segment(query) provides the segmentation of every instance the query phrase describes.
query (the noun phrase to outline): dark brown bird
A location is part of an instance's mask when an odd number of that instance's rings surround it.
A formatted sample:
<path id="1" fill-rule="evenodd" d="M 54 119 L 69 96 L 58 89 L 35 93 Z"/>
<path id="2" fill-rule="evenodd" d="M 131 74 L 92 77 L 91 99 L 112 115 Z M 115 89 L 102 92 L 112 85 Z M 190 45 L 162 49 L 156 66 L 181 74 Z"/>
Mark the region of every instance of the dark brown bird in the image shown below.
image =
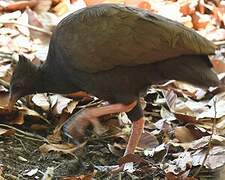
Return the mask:
<path id="1" fill-rule="evenodd" d="M 11 99 L 10 108 L 21 97 L 29 94 L 49 92 L 56 93 L 69 93 L 77 91 L 85 91 L 102 99 L 110 102 L 112 104 L 98 108 L 93 108 L 85 110 L 76 115 L 76 119 L 68 121 L 64 127 L 64 133 L 71 138 L 75 138 L 83 133 L 88 124 L 98 125 L 97 118 L 110 113 L 126 112 L 133 123 L 132 131 L 125 154 L 134 153 L 144 126 L 143 113 L 139 101 L 140 96 L 145 92 L 149 85 L 158 83 L 173 79 L 186 82 L 203 87 L 216 86 L 220 83 L 215 73 L 211 70 L 212 66 L 208 58 L 208 54 L 213 54 L 215 50 L 215 46 L 209 41 L 190 29 L 177 22 L 165 18 L 142 10 L 121 5 L 109 4 L 104 4 L 85 8 L 75 12 L 65 18 L 59 23 L 54 32 L 51 39 L 47 59 L 42 65 L 38 67 L 34 65 L 28 60 L 21 56 L 12 78 L 10 87 Z"/>

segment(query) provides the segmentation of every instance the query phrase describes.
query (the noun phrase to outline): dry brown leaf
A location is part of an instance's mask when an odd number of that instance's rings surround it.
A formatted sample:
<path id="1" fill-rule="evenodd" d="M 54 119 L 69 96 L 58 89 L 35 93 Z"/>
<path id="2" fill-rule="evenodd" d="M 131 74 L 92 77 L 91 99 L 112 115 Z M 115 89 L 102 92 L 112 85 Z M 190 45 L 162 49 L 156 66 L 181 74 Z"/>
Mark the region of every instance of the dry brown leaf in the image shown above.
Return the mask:
<path id="1" fill-rule="evenodd" d="M 117 155 L 115 156 L 121 157 L 122 156 L 125 149 L 125 146 L 119 145 L 121 144 L 114 143 L 113 145 L 109 144 L 108 143 L 108 148 L 112 154 Z"/>
<path id="2" fill-rule="evenodd" d="M 15 130 L 11 129 L 6 129 L 0 128 L 0 137 L 1 135 L 6 136 L 11 136 L 15 134 Z"/>
<path id="3" fill-rule="evenodd" d="M 22 112 L 18 112 L 18 115 L 9 122 L 9 124 L 15 124 L 20 125 L 24 124 L 24 113 Z"/>
<path id="4" fill-rule="evenodd" d="M 81 148 L 85 146 L 87 142 L 86 140 L 85 142 L 84 142 L 78 146 L 75 146 L 77 145 L 66 143 L 68 144 L 46 144 L 46 143 L 40 146 L 39 149 L 42 153 L 47 153 L 51 151 L 60 152 L 65 154 L 69 154 L 74 155 L 74 153 L 76 150 Z"/>
<path id="5" fill-rule="evenodd" d="M 53 144 L 56 144 L 61 142 L 62 140 L 62 130 L 61 132 L 62 128 L 62 126 L 65 124 L 61 124 L 57 126 L 56 125 L 55 129 L 54 129 L 52 134 L 47 137 L 49 141 Z"/>
<path id="6" fill-rule="evenodd" d="M 3 109 L 7 109 L 8 104 L 9 100 L 9 93 L 1 92 L 0 93 L 0 108 Z"/>
<path id="7" fill-rule="evenodd" d="M 5 6 L 4 7 L 4 11 L 10 11 L 8 12 L 19 10 L 23 10 L 27 8 L 28 7 L 32 8 L 36 6 L 38 1 L 39 0 L 22 0 L 18 2 L 10 1 L 12 2 L 7 2 L 9 3 Z"/>
<path id="8" fill-rule="evenodd" d="M 186 123 L 191 123 L 194 124 L 199 123 L 201 122 L 197 121 L 196 117 L 191 116 L 183 114 L 179 114 L 175 113 L 175 117 L 179 120 Z"/>
<path id="9" fill-rule="evenodd" d="M 211 21 L 211 16 L 206 14 L 200 14 L 200 13 L 196 11 L 192 16 L 193 24 L 194 28 L 197 30 L 205 29 L 209 24 Z"/>
<path id="10" fill-rule="evenodd" d="M 223 60 L 217 59 L 213 59 L 212 62 L 214 70 L 218 73 L 222 73 L 225 72 L 225 62 L 221 61 Z"/>
<path id="11" fill-rule="evenodd" d="M 172 173 L 166 173 L 165 177 L 166 175 L 166 180 L 198 180 L 194 177 L 184 177 L 181 175 L 175 175 Z"/>
<path id="12" fill-rule="evenodd" d="M 175 130 L 175 136 L 179 141 L 183 143 L 184 142 L 192 142 L 192 141 L 197 139 L 195 137 L 191 130 L 186 127 L 182 126 L 184 127 L 176 127 Z"/>
<path id="13" fill-rule="evenodd" d="M 183 147 L 185 150 L 192 149 L 196 150 L 201 149 L 207 146 L 209 142 L 210 136 L 205 136 L 197 140 L 195 140 L 189 143 L 178 143 L 170 141 L 169 143 L 176 147 L 179 146 Z M 212 138 L 212 144 L 221 145 L 223 145 L 225 142 L 225 138 L 221 136 L 215 135 L 213 135 Z"/>
<path id="14" fill-rule="evenodd" d="M 138 145 L 138 147 L 145 149 L 148 148 L 153 148 L 159 145 L 159 143 L 156 137 L 152 134 L 148 132 L 144 132 L 143 134 L 142 132 L 142 135 Z"/>
<path id="15" fill-rule="evenodd" d="M 184 1 L 180 4 L 180 10 L 183 14 L 185 16 L 190 15 L 193 11 L 193 9 L 191 9 L 190 2 Z"/>
<path id="16" fill-rule="evenodd" d="M 46 144 L 46 143 L 42 145 L 39 148 L 39 150 L 43 153 L 47 153 L 51 151 L 61 152 L 67 154 L 73 154 L 76 149 L 77 149 L 76 145 L 72 144 Z"/>
<path id="17" fill-rule="evenodd" d="M 32 124 L 30 127 L 32 130 L 38 132 L 36 131 L 41 132 L 45 132 L 50 128 L 48 126 L 40 124 Z"/>
<path id="18" fill-rule="evenodd" d="M 50 124 L 48 120 L 40 114 L 37 112 L 24 106 L 25 107 L 18 107 L 18 110 L 24 114 L 24 115 L 28 116 L 32 116 L 34 121 L 35 117 L 36 119 L 40 120 L 40 119 L 45 121 L 46 123 Z"/>

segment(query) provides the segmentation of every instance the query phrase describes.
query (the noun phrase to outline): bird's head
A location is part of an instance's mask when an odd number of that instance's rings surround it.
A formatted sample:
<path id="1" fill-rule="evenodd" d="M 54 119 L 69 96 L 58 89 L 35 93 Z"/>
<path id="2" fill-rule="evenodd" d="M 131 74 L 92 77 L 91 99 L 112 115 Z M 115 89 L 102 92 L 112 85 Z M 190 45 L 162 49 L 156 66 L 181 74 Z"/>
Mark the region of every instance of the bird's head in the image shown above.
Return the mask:
<path id="1" fill-rule="evenodd" d="M 38 69 L 32 62 L 23 56 L 19 56 L 19 61 L 13 73 L 10 84 L 10 97 L 8 107 L 9 110 L 13 110 L 12 109 L 17 100 L 24 96 L 34 93 L 35 89 L 34 85 L 35 79 L 37 73 L 37 69 Z"/>

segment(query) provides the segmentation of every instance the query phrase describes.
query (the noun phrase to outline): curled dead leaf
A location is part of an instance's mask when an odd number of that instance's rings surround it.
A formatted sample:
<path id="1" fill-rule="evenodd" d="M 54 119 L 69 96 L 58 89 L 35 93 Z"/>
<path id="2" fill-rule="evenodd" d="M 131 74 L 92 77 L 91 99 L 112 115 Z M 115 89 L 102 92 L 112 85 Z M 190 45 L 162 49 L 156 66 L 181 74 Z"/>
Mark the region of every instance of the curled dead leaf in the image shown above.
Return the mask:
<path id="1" fill-rule="evenodd" d="M 77 145 L 66 143 L 68 144 L 48 144 L 46 143 L 40 146 L 39 149 L 42 153 L 47 153 L 51 151 L 60 152 L 66 154 L 70 154 L 74 156 L 73 152 L 74 153 L 77 150 L 83 147 L 87 142 L 86 140 L 84 143 L 83 143 L 78 146 L 75 146 Z"/>
<path id="2" fill-rule="evenodd" d="M 196 137 L 195 139 L 194 135 L 191 130 L 186 127 L 182 126 L 184 127 L 176 127 L 175 130 L 175 137 L 181 142 L 193 142 L 191 141 L 196 140 Z"/>
<path id="3" fill-rule="evenodd" d="M 10 136 L 14 135 L 16 131 L 12 129 L 6 129 L 0 128 L 0 136 L 3 136 L 1 135 L 6 136 Z"/>

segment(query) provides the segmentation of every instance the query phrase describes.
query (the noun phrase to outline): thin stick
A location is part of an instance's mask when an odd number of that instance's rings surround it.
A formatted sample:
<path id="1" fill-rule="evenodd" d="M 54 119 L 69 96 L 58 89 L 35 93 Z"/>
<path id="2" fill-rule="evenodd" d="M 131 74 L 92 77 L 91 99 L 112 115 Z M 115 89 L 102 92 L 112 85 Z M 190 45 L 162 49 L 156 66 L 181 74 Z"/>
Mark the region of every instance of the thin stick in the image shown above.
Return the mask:
<path id="1" fill-rule="evenodd" d="M 0 51 L 0 57 L 3 59 L 11 59 L 9 60 L 14 59 L 12 57 L 13 53 L 9 53 Z"/>
<path id="2" fill-rule="evenodd" d="M 213 42 L 214 44 L 218 46 L 223 45 L 225 44 L 225 40 L 221 40 L 223 41 L 217 41 Z"/>
<path id="3" fill-rule="evenodd" d="M 104 101 L 97 101 L 96 103 L 96 100 L 94 100 L 89 103 L 85 105 L 80 106 L 76 106 L 76 108 L 82 109 L 85 108 L 96 106 L 102 103 Z"/>
<path id="4" fill-rule="evenodd" d="M 21 136 L 24 137 L 21 135 L 27 136 L 31 139 L 34 140 L 35 139 L 41 141 L 43 141 L 49 143 L 49 141 L 45 138 L 39 135 L 37 135 L 27 132 L 25 132 L 14 127 L 9 125 L 4 124 L 0 124 L 0 127 L 3 127 L 12 129 L 22 134 L 23 135 L 16 134 L 21 137 Z"/>
<path id="5" fill-rule="evenodd" d="M 203 161 L 201 165 L 195 173 L 193 177 L 197 177 L 205 163 L 210 152 L 210 150 L 212 147 L 212 138 L 214 134 L 216 121 L 216 117 L 217 113 L 216 108 L 216 98 L 215 100 L 214 98 L 213 103 L 215 114 L 213 119 L 212 132 L 210 136 L 207 150 Z"/>
<path id="6" fill-rule="evenodd" d="M 15 136 L 16 136 L 30 140 L 34 141 L 43 142 L 49 143 L 49 142 L 42 139 L 39 139 L 27 136 L 16 133 L 15 132 Z"/>
<path id="7" fill-rule="evenodd" d="M 30 29 L 44 33 L 49 35 L 53 34 L 49 31 L 45 30 L 45 29 L 34 26 L 28 24 L 24 24 L 17 21 L 11 20 L 9 21 L 0 21 L 1 24 L 14 24 L 26 27 Z"/>
<path id="8" fill-rule="evenodd" d="M 28 152 L 24 144 L 21 139 L 20 139 L 17 137 L 15 137 L 21 144 L 25 152 Z"/>
<path id="9" fill-rule="evenodd" d="M 0 80 L 0 85 L 2 85 L 7 88 L 9 88 L 10 84 L 7 82 L 1 79 Z"/>

